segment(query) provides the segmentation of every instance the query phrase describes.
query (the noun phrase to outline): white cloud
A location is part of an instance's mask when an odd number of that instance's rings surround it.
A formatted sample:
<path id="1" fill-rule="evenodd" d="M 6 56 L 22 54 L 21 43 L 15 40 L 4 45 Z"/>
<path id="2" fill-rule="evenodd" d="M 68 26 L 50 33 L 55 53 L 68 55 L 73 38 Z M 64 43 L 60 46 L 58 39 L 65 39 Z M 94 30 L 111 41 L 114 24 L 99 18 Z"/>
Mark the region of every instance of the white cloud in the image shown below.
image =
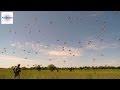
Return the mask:
<path id="1" fill-rule="evenodd" d="M 12 42 L 11 46 L 15 47 L 15 44 L 13 43 Z"/>
<path id="2" fill-rule="evenodd" d="M 65 58 L 68 58 L 74 55 L 76 56 L 74 57 L 78 57 L 82 55 L 82 49 L 78 48 L 70 47 L 64 47 L 64 51 L 62 50 L 62 46 L 58 45 L 49 44 L 49 46 L 46 45 L 42 43 L 36 43 L 32 41 L 33 42 L 24 42 L 26 43 L 15 42 L 16 46 L 15 44 L 16 50 L 17 48 L 20 49 L 24 49 L 22 48 L 32 50 L 33 52 L 37 52 L 49 57 Z M 12 43 L 13 45 L 13 42 Z M 72 51 L 69 51 L 70 50 Z"/>
<path id="3" fill-rule="evenodd" d="M 119 43 L 117 42 L 107 42 L 98 40 L 93 37 L 89 37 L 84 43 L 83 48 L 85 49 L 98 50 L 108 49 L 109 47 L 109 49 L 112 48 L 116 48 L 120 47 Z M 90 41 L 92 42 L 89 42 Z"/>
<path id="4" fill-rule="evenodd" d="M 93 11 L 92 14 L 89 15 L 92 16 L 97 17 L 95 16 L 101 15 L 105 13 L 104 11 Z"/>
<path id="5" fill-rule="evenodd" d="M 70 55 L 69 52 L 59 51 L 53 51 L 55 50 L 51 51 L 48 52 L 50 56 L 58 56 L 65 57 L 63 56 L 67 57 L 71 57 L 71 53 Z M 74 54 L 75 56 L 79 56 L 82 55 L 78 52 L 75 52 Z"/>
<path id="6" fill-rule="evenodd" d="M 5 55 L 0 55 L 0 67 L 4 67 L 3 68 L 14 66 L 18 64 L 21 64 L 21 68 L 23 66 L 27 66 L 27 65 L 31 66 L 35 64 L 38 64 L 38 62 L 33 60 L 20 58 L 20 57 L 11 56 Z"/>

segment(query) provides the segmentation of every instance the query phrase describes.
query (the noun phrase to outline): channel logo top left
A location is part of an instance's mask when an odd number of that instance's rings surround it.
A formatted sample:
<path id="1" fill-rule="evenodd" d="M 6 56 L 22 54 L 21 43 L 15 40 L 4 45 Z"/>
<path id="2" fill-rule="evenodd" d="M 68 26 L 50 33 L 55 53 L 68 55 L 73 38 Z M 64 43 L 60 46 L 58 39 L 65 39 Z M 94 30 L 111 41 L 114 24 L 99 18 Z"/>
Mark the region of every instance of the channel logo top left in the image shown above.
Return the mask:
<path id="1" fill-rule="evenodd" d="M 1 24 L 13 24 L 13 12 L 1 12 Z"/>

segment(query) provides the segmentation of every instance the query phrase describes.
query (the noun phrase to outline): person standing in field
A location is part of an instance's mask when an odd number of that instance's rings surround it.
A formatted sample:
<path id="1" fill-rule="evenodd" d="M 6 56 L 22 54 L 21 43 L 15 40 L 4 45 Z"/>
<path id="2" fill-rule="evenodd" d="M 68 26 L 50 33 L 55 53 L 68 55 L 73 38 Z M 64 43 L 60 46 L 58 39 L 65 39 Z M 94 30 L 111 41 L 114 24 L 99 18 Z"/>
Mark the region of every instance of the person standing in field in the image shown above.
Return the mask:
<path id="1" fill-rule="evenodd" d="M 13 69 L 14 73 L 14 79 L 20 79 L 20 74 L 21 70 L 20 65 L 19 63 L 17 67 L 16 65 Z"/>

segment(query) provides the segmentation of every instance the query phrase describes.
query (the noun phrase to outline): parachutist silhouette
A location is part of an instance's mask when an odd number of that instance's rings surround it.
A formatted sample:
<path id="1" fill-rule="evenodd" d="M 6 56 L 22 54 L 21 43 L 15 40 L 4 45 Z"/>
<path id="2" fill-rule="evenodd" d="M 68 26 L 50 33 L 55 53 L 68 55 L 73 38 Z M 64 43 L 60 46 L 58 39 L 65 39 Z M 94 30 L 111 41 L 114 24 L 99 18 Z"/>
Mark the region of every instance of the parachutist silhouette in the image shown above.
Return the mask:
<path id="1" fill-rule="evenodd" d="M 11 30 L 8 31 L 11 32 Z"/>
<path id="2" fill-rule="evenodd" d="M 31 29 L 29 32 L 30 35 L 31 31 Z"/>
<path id="3" fill-rule="evenodd" d="M 64 64 L 66 62 L 64 59 Z"/>
<path id="4" fill-rule="evenodd" d="M 103 39 L 100 39 L 100 41 L 103 41 Z"/>
<path id="5" fill-rule="evenodd" d="M 92 60 L 95 61 L 95 59 Z"/>
<path id="6" fill-rule="evenodd" d="M 36 54 L 38 53 L 36 52 L 35 52 Z"/>
<path id="7" fill-rule="evenodd" d="M 63 43 L 66 44 L 66 42 Z"/>
<path id="8" fill-rule="evenodd" d="M 28 53 L 30 53 L 29 51 Z"/>
<path id="9" fill-rule="evenodd" d="M 27 59 L 27 57 L 23 58 L 26 59 Z"/>
<path id="10" fill-rule="evenodd" d="M 36 42 L 39 43 L 39 41 Z"/>
<path id="11" fill-rule="evenodd" d="M 50 20 L 50 24 L 53 24 L 52 20 L 51 22 Z"/>
<path id="12" fill-rule="evenodd" d="M 71 51 L 70 49 L 69 51 Z"/>

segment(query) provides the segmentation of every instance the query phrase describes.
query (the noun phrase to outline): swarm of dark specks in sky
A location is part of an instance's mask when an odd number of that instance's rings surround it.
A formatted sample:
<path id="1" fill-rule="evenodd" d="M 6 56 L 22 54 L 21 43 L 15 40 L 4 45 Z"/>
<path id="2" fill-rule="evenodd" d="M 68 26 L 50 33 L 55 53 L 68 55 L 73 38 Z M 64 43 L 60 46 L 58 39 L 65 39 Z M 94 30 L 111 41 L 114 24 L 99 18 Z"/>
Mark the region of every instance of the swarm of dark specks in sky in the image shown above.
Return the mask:
<path id="1" fill-rule="evenodd" d="M 107 22 L 105 21 L 101 22 L 103 23 L 102 27 L 100 29 L 102 33 L 105 33 L 107 25 L 106 26 Z M 30 25 L 31 27 L 34 25 L 31 24 L 27 24 L 27 26 L 25 26 L 25 29 L 29 29 L 30 30 L 26 33 L 30 34 L 33 33 L 32 29 L 30 29 Z M 73 20 L 74 19 L 70 16 L 67 17 L 67 22 L 71 24 L 72 24 Z M 75 56 L 72 52 L 71 50 L 66 50 L 64 46 L 62 48 L 63 51 L 69 51 L 69 53 L 70 55 Z M 11 33 L 18 34 L 16 31 L 10 30 L 8 31 Z M 38 21 L 38 18 L 35 17 L 34 20 L 36 25 L 37 22 L 35 21 Z M 49 22 L 48 20 L 49 24 L 53 24 L 53 22 L 56 23 L 54 21 L 50 20 Z M 119 11 L 113 11 L 114 14 L 119 14 Z M 97 23 L 101 21 L 97 18 L 96 20 L 95 18 L 95 22 L 97 22 Z M 82 46 L 80 41 L 76 42 L 81 45 L 80 48 L 83 48 L 83 46 Z M 92 44 L 92 41 L 88 41 L 87 45 L 88 43 L 88 45 Z M 80 22 L 82 20 L 82 18 L 77 17 L 77 20 L 79 19 Z M 98 40 L 103 41 L 104 41 L 105 38 L 101 38 Z M 63 44 L 65 45 L 68 44 L 65 40 Z M 7 50 L 4 48 L 5 49 L 4 52 L 2 50 L 1 54 L 2 53 L 6 52 Z M 38 28 L 37 32 L 42 32 L 40 28 L 40 31 Z M 57 42 L 61 41 L 59 39 L 58 38 Z M 28 51 L 27 53 L 30 54 L 28 53 L 33 53 Z M 23 50 L 23 52 L 26 52 L 26 50 Z M 35 54 L 38 54 L 38 52 L 35 52 Z M 38 40 L 37 43 L 40 43 Z M 101 56 L 104 56 L 102 53 Z M 120 41 L 120 37 L 118 40 Z M 50 46 L 48 45 L 47 45 L 45 46 Z M 13 53 L 15 53 L 14 50 Z M 27 59 L 27 57 L 24 58 Z M 50 59 L 49 59 L 50 61 L 52 60 Z M 95 61 L 95 59 L 92 60 Z M 79 22 L 75 22 L 77 23 Z M 16 53 L 17 53 L 17 52 L 16 51 Z"/>

